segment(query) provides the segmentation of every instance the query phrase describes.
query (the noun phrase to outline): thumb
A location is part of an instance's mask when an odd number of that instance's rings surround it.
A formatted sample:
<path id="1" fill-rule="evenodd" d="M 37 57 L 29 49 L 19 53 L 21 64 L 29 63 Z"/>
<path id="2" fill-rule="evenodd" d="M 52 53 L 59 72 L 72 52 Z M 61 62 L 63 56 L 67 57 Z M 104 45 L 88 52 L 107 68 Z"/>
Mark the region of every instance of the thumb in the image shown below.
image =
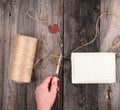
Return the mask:
<path id="1" fill-rule="evenodd" d="M 57 91 L 58 85 L 58 81 L 57 77 L 53 77 L 52 82 L 51 88 L 51 92 L 56 93 Z"/>

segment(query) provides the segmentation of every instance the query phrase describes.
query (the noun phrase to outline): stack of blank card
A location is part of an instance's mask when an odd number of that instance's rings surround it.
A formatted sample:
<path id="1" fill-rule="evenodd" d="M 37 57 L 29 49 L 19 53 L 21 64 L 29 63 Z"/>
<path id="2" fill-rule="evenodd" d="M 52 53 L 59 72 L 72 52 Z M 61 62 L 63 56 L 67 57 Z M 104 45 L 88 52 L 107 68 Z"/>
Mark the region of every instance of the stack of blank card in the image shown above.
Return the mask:
<path id="1" fill-rule="evenodd" d="M 100 52 L 102 53 L 72 53 L 71 59 L 72 61 L 72 83 L 84 84 L 85 83 L 111 83 L 116 82 L 116 68 L 115 64 L 116 66 L 115 57 L 115 53 L 104 53 Z"/>

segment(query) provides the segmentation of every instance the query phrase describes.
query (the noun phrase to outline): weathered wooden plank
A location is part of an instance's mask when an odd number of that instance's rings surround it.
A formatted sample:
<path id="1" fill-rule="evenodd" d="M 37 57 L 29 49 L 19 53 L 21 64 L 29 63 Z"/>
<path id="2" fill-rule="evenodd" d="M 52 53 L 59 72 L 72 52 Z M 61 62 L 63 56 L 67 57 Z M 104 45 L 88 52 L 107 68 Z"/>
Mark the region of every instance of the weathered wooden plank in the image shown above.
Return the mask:
<path id="1" fill-rule="evenodd" d="M 120 1 L 118 0 L 101 0 L 101 14 L 102 14 L 107 11 L 108 13 L 108 15 L 105 15 L 101 18 L 100 23 L 100 41 L 101 43 L 100 48 L 101 46 L 100 50 L 103 51 L 111 51 L 110 49 L 113 39 L 119 35 L 120 35 L 120 30 L 119 32 L 120 26 L 118 22 L 120 22 L 119 17 L 120 19 L 120 12 L 119 14 L 120 8 Z M 99 85 L 98 105 L 99 110 L 119 110 L 120 106 L 119 102 L 120 98 L 119 96 L 120 94 L 120 89 L 119 84 L 120 86 L 119 80 L 120 82 L 119 76 L 120 72 L 119 74 L 120 69 L 119 67 L 120 63 L 120 59 L 118 58 L 116 58 L 117 63 L 116 64 L 117 68 L 116 66 L 117 82 L 113 84 L 111 84 Z M 117 52 L 116 50 L 115 52 Z"/>
<path id="2" fill-rule="evenodd" d="M 14 105 L 15 97 L 12 96 L 15 96 L 15 85 L 12 85 L 12 82 L 8 81 L 7 79 L 8 67 L 8 63 L 10 56 L 10 51 L 11 43 L 10 45 L 11 41 L 10 43 L 11 37 L 11 33 L 10 35 L 11 31 L 11 18 L 9 14 L 11 13 L 11 1 L 8 2 L 3 5 L 5 5 L 4 16 L 5 17 L 4 20 L 4 27 L 3 27 L 5 32 L 4 33 L 4 41 L 5 39 L 4 48 L 4 87 L 3 91 L 4 89 L 3 94 L 4 92 L 3 97 L 2 109 L 7 110 L 9 108 L 11 110 L 15 108 L 15 103 Z M 13 105 L 11 108 L 11 104 Z"/>
<path id="3" fill-rule="evenodd" d="M 34 93 L 35 87 L 47 76 L 55 74 L 57 59 L 54 57 L 49 56 L 49 54 L 54 54 L 58 56 L 60 52 L 60 47 L 58 42 L 59 40 L 58 34 L 53 34 L 49 32 L 48 27 L 45 23 L 41 23 L 37 22 L 32 19 L 27 15 L 27 11 L 30 9 L 35 9 L 36 12 L 30 12 L 34 15 L 39 19 L 43 19 L 47 21 L 51 24 L 59 24 L 60 27 L 61 16 L 59 10 L 60 12 L 60 4 L 61 4 L 59 0 L 51 0 L 53 1 L 45 0 L 38 0 L 32 1 L 34 0 L 24 0 L 20 1 L 13 0 L 9 1 L 6 1 L 4 5 L 5 5 L 5 11 L 4 34 L 5 43 L 4 46 L 4 63 L 5 68 L 4 69 L 5 73 L 4 78 L 4 92 L 3 96 L 2 109 L 5 110 L 14 110 L 25 110 L 29 109 L 32 110 L 36 110 L 35 96 Z M 29 84 L 17 84 L 11 81 L 7 81 L 8 66 L 14 38 L 17 33 L 19 33 L 31 36 L 36 37 L 39 39 L 38 47 L 36 56 L 36 60 L 40 57 L 48 56 L 44 60 L 43 58 L 43 63 L 39 63 L 36 67 L 33 74 L 33 79 L 31 83 Z M 61 99 L 57 98 L 53 110 L 60 109 L 60 100 Z M 28 45 L 30 44 L 25 44 Z M 2 56 L 2 51 L 1 54 Z M 46 63 L 47 60 L 47 65 Z"/>
<path id="4" fill-rule="evenodd" d="M 36 58 L 36 60 L 40 57 L 48 56 L 45 58 L 43 58 L 43 63 L 39 63 L 34 70 L 34 75 L 35 81 L 33 80 L 31 84 L 27 87 L 27 108 L 35 110 L 36 104 L 32 102 L 34 101 L 35 103 L 34 96 L 34 92 L 36 85 L 38 85 L 46 76 L 53 75 L 55 73 L 56 67 L 56 58 L 54 57 L 52 57 L 48 54 L 52 54 L 59 55 L 60 51 L 60 47 L 58 41 L 58 34 L 53 34 L 49 32 L 48 27 L 49 26 L 44 23 L 40 23 L 35 21 L 29 17 L 28 21 L 29 23 L 33 23 L 36 25 L 32 26 L 34 31 L 33 35 L 39 39 L 37 51 Z M 43 19 L 50 23 L 51 24 L 56 24 L 60 25 L 60 14 L 59 16 L 56 10 L 60 9 L 59 8 L 58 6 L 59 2 L 60 1 L 52 0 L 38 0 L 34 1 L 31 0 L 30 4 L 29 2 L 29 9 L 32 8 L 30 9 L 34 8 L 36 11 L 36 12 L 38 19 Z M 59 99 L 57 98 L 53 108 L 53 110 L 60 109 L 57 107 L 61 104 L 56 102 L 59 102 Z M 29 27 L 29 32 L 31 32 L 32 31 Z M 31 24 L 28 26 L 31 27 Z M 34 3 L 34 7 L 33 5 Z"/>
<path id="5" fill-rule="evenodd" d="M 3 83 L 4 69 L 3 67 L 4 63 L 4 59 L 3 61 L 4 55 L 4 42 L 5 44 L 4 37 L 4 33 L 3 35 L 4 29 L 3 30 L 4 22 L 4 8 L 3 3 L 4 2 L 0 1 L 0 110 L 2 109 L 2 104 L 3 90 Z"/>
<path id="6" fill-rule="evenodd" d="M 29 17 L 27 14 L 27 10 L 30 9 L 34 9 L 35 7 L 35 1 L 31 0 L 23 0 L 19 2 L 19 7 L 14 10 L 18 10 L 18 12 L 19 12 L 17 17 L 18 19 L 18 21 L 16 25 L 17 25 L 17 32 L 19 33 L 33 37 L 35 37 L 34 33 L 36 28 L 35 27 L 35 22 L 32 22 L 34 21 L 30 18 Z M 18 85 L 17 92 L 17 94 L 20 96 L 17 96 L 17 108 L 20 110 L 20 109 L 27 110 L 36 110 L 36 105 L 35 101 L 34 90 L 36 86 L 35 81 L 32 83 L 28 84 Z M 29 45 L 31 44 L 27 44 L 25 45 Z"/>
<path id="7" fill-rule="evenodd" d="M 5 110 L 17 110 L 15 109 L 20 110 L 24 110 L 25 106 L 24 108 L 24 101 L 25 103 L 24 98 L 25 98 L 24 95 L 24 89 L 25 91 L 24 87 L 19 89 L 19 85 L 13 82 L 8 80 L 7 78 L 9 61 L 10 61 L 10 56 L 13 44 L 13 41 L 15 36 L 17 32 L 17 25 L 18 11 L 19 5 L 18 1 L 12 0 L 10 1 L 6 1 L 4 5 L 5 5 L 5 16 L 4 21 L 5 19 L 4 26 L 6 26 L 2 28 L 4 28 L 4 38 L 6 42 L 4 45 L 4 68 L 5 66 L 4 71 L 4 87 L 3 102 L 2 109 Z M 18 97 L 20 96 L 20 98 L 18 101 Z M 23 104 L 20 104 L 21 102 Z M 20 103 L 18 103 L 19 101 Z M 19 106 L 17 105 L 19 104 Z"/>
<path id="8" fill-rule="evenodd" d="M 64 53 L 65 55 L 68 54 L 74 49 L 83 44 L 88 42 L 94 38 L 95 34 L 95 28 L 96 20 L 99 14 L 99 7 L 100 5 L 99 0 L 65 0 L 64 3 Z M 70 59 L 68 58 L 64 60 L 64 98 L 63 109 L 66 110 L 97 110 L 98 108 L 98 100 L 97 102 L 98 94 L 98 85 L 79 85 L 81 84 L 76 85 L 71 83 L 71 66 Z M 99 43 L 97 44 L 96 40 L 94 43 L 90 45 L 80 49 L 79 51 L 87 52 L 88 51 L 98 51 L 99 49 Z"/>
<path id="9" fill-rule="evenodd" d="M 33 3 L 32 0 L 25 1 L 27 0 L 22 0 L 24 1 L 20 1 L 18 4 L 16 3 L 17 6 L 18 5 L 15 10 L 19 11 L 18 12 L 16 25 L 17 25 L 16 30 L 17 28 L 17 33 L 19 33 L 33 37 L 34 37 L 35 22 L 34 24 L 34 22 L 30 22 L 32 21 L 27 15 L 27 10 L 30 8 L 34 8 L 35 6 L 34 1 Z M 35 83 L 33 84 L 25 84 L 19 85 L 18 83 L 17 88 L 17 90 L 16 91 L 18 95 L 16 98 L 17 98 L 17 109 L 21 110 L 21 109 L 25 110 L 32 109 L 30 110 L 35 110 L 36 108 L 35 100 L 34 95 L 34 93 Z M 25 45 L 29 45 L 31 44 L 27 44 Z M 31 94 L 33 95 L 28 95 Z M 28 103 L 31 102 L 33 103 Z M 31 1 L 32 3 L 31 5 Z M 29 91 L 28 89 L 29 87 Z"/>
<path id="10" fill-rule="evenodd" d="M 12 0 L 8 1 L 4 1 L 4 7 L 0 3 L 0 9 L 4 8 L 4 12 L 5 12 L 4 16 L 0 17 L 0 24 L 1 28 L 0 33 L 0 46 L 4 48 L 0 51 L 0 67 L 1 71 L 0 78 L 0 87 L 4 89 L 0 89 L 0 100 L 1 104 L 0 106 L 2 110 L 28 110 L 26 109 L 36 110 L 36 106 L 34 92 L 36 85 L 38 85 L 45 77 L 49 75 L 53 75 L 55 73 L 56 67 L 57 59 L 54 57 L 49 56 L 49 54 L 54 54 L 58 56 L 60 52 L 60 47 L 58 42 L 59 40 L 58 34 L 51 34 L 48 30 L 48 25 L 36 22 L 27 15 L 27 11 L 30 9 L 35 9 L 36 11 L 36 15 L 32 11 L 32 14 L 36 16 L 37 14 L 38 19 L 42 19 L 47 21 L 51 24 L 59 24 L 60 27 L 61 17 L 60 6 L 61 2 L 58 0 L 51 0 L 53 1 L 45 0 L 34 0 L 36 1 L 30 0 L 23 0 L 21 1 Z M 31 36 L 36 37 L 39 39 L 38 47 L 36 56 L 36 60 L 40 57 L 48 56 L 46 57 L 48 58 L 43 59 L 43 63 L 39 63 L 36 67 L 33 74 L 33 79 L 31 83 L 29 84 L 17 84 L 14 82 L 7 80 L 8 68 L 9 63 L 10 59 L 11 49 L 12 51 L 13 42 L 14 38 L 17 33 L 19 33 Z M 57 98 L 53 110 L 60 109 L 60 98 Z M 4 75 L 4 83 L 2 83 L 3 81 L 3 73 Z M 4 70 L 1 69 L 4 64 Z M 2 90 L 4 94 L 2 98 Z M 4 27 L 3 25 L 4 22 Z M 30 44 L 25 44 L 28 45 Z M 47 60 L 47 65 L 46 63 Z"/>

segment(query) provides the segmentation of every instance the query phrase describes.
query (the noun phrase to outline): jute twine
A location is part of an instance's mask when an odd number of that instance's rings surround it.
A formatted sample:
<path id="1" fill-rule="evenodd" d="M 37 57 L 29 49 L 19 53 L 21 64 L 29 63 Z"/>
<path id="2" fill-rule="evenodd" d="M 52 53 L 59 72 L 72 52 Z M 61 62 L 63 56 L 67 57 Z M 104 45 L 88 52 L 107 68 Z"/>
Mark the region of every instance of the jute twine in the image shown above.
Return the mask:
<path id="1" fill-rule="evenodd" d="M 108 14 L 108 12 L 105 12 L 101 14 L 97 19 L 95 27 L 95 35 L 93 39 L 88 42 L 83 44 L 84 45 L 81 45 L 73 50 L 71 51 L 73 52 L 75 52 L 82 48 L 91 44 L 95 41 L 99 33 L 99 28 L 98 23 L 99 25 L 99 19 L 100 21 L 101 17 Z M 36 22 L 41 23 L 47 26 L 48 28 L 48 25 L 53 24 L 49 22 L 49 21 L 41 19 L 39 19 L 37 15 L 37 11 L 34 9 L 28 9 L 26 13 L 28 13 L 26 14 Z M 62 51 L 63 46 L 63 42 L 60 35 L 61 35 L 60 32 L 58 32 L 55 34 L 59 36 L 58 37 L 61 49 L 60 51 Z M 42 57 L 37 60 L 34 66 L 36 66 L 41 59 L 48 57 L 48 56 L 44 56 L 46 57 Z M 71 54 L 71 52 L 69 54 L 62 56 L 64 58 L 69 57 Z M 58 55 L 54 55 L 56 57 L 60 57 Z M 34 13 L 34 17 L 32 14 L 30 13 Z M 52 55 L 48 55 L 50 56 Z"/>
<path id="2" fill-rule="evenodd" d="M 35 53 L 37 45 L 37 39 L 35 38 L 30 37 L 22 35 L 17 35 L 15 39 L 12 55 L 10 64 L 9 68 L 9 72 L 8 79 L 14 80 L 15 81 L 19 83 L 24 83 L 24 82 L 26 83 L 31 81 L 32 70 L 34 66 L 35 67 L 41 59 L 48 57 L 48 55 L 44 57 L 39 58 L 35 63 L 33 66 L 34 61 Z M 82 45 L 73 50 L 72 52 L 76 52 L 77 51 L 81 48 L 89 45 L 93 43 L 96 39 L 99 33 L 99 28 L 98 23 L 99 25 L 99 20 L 100 20 L 102 16 L 107 15 L 112 15 L 107 12 L 105 12 L 103 13 L 97 18 L 96 25 L 96 30 L 94 38 L 90 41 L 89 42 Z M 33 11 L 36 15 L 36 11 L 34 9 L 30 9 L 27 11 L 27 15 L 33 19 L 37 22 L 42 23 L 44 24 L 44 22 L 47 26 L 52 23 L 47 22 L 49 21 L 44 20 L 40 20 L 37 18 L 32 16 L 29 12 L 29 11 Z M 61 49 L 61 51 L 63 47 L 63 43 L 62 40 L 60 36 L 60 32 L 57 33 L 60 43 Z M 64 56 L 61 56 L 65 58 L 71 55 L 71 54 L 71 53 Z M 60 56 L 54 55 L 52 56 L 57 57 L 59 57 Z"/>
<path id="3" fill-rule="evenodd" d="M 21 35 L 17 35 L 15 39 L 13 49 L 10 63 L 9 68 L 8 80 L 9 79 L 19 83 L 27 83 L 31 81 L 31 78 L 33 66 L 34 60 L 37 44 L 37 38 L 35 38 L 27 36 Z"/>

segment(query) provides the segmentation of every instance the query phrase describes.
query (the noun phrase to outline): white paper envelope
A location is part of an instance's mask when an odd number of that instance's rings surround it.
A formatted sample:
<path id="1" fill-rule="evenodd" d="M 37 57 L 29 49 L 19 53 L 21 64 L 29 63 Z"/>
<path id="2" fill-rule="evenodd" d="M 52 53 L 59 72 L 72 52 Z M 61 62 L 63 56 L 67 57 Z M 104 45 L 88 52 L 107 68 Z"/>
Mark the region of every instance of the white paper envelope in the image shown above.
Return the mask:
<path id="1" fill-rule="evenodd" d="M 112 83 L 116 82 L 116 66 L 115 53 L 105 53 L 100 52 L 96 53 L 72 53 L 71 57 L 72 65 L 72 83 L 84 84 L 85 83 Z"/>

